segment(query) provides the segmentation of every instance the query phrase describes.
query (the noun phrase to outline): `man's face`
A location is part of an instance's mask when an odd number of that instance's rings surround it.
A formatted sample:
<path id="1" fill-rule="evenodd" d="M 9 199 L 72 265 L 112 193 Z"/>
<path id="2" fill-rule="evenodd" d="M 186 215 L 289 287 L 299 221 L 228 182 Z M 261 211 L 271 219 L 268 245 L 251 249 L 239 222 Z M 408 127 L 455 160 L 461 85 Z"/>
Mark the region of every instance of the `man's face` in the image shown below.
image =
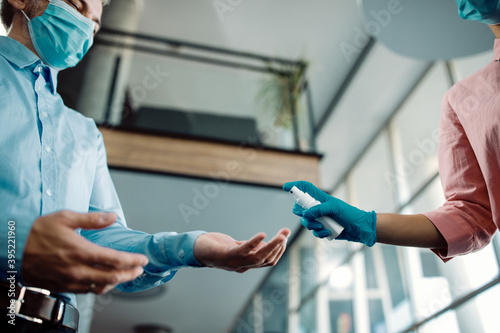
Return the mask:
<path id="1" fill-rule="evenodd" d="M 84 16 L 96 22 L 95 30 L 94 31 L 94 35 L 97 33 L 101 25 L 101 17 L 103 8 L 101 0 L 62 0 L 75 9 Z M 30 0 L 28 5 L 27 12 L 28 17 L 33 18 L 42 15 L 48 6 L 49 2 L 48 0 Z"/>

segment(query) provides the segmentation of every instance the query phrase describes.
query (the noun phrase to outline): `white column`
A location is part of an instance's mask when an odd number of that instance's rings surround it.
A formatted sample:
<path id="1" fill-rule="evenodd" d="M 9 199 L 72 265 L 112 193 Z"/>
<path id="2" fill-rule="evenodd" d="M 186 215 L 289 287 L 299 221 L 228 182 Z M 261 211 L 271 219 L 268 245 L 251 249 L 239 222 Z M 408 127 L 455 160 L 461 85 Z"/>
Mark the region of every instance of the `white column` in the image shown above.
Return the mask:
<path id="1" fill-rule="evenodd" d="M 364 252 L 357 252 L 352 259 L 355 279 L 354 280 L 354 288 L 355 294 L 353 302 L 354 308 L 354 314 L 356 330 L 357 333 L 370 333 L 370 321 L 368 301 L 368 296 L 366 286 L 366 276 L 364 258 Z"/>
<path id="2" fill-rule="evenodd" d="M 316 317 L 317 331 L 320 333 L 331 333 L 330 305 L 329 284 L 328 283 L 320 285 L 316 295 Z M 331 273 L 331 269 L 330 265 L 327 265 L 327 256 L 326 249 L 328 245 L 326 240 L 320 240 L 315 238 L 315 248 L 316 252 L 315 256 L 317 261 L 317 275 L 316 284 L 319 284 L 328 279 L 328 278 Z"/>
<path id="3" fill-rule="evenodd" d="M 300 317 L 299 313 L 297 310 L 300 304 L 300 258 L 299 251 L 300 245 L 296 244 L 289 249 L 290 253 L 289 283 L 289 308 L 288 329 L 289 333 L 299 333 Z"/>

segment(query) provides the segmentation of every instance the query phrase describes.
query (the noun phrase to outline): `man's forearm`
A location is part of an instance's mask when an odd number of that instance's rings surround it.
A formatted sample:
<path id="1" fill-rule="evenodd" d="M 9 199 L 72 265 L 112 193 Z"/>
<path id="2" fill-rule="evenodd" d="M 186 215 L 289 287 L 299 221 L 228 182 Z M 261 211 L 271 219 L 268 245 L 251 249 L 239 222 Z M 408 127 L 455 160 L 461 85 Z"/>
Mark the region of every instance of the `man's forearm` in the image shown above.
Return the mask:
<path id="1" fill-rule="evenodd" d="M 378 213 L 377 218 L 376 232 L 377 234 L 377 242 L 386 244 L 408 246 L 438 249 L 446 248 L 447 244 L 444 238 L 431 221 L 425 216 L 420 214 L 414 215 L 404 215 L 398 214 Z"/>

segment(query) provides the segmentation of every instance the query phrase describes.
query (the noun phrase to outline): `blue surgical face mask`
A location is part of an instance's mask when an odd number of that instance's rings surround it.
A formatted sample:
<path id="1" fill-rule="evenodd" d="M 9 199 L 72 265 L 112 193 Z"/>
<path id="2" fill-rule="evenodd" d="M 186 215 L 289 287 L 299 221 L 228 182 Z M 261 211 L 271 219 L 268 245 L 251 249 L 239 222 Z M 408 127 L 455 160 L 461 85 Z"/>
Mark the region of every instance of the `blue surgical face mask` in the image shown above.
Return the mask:
<path id="1" fill-rule="evenodd" d="M 487 24 L 491 25 L 495 25 L 500 24 L 500 0 L 457 0 L 459 15 L 464 19 L 472 20 L 481 22 Z"/>
<path id="2" fill-rule="evenodd" d="M 60 70 L 76 66 L 88 51 L 92 45 L 95 26 L 95 22 L 87 18 L 62 0 L 51 0 L 48 6 L 43 14 L 30 20 L 24 12 L 23 13 L 28 20 L 29 30 L 32 42 L 39 56 L 45 64 Z"/>

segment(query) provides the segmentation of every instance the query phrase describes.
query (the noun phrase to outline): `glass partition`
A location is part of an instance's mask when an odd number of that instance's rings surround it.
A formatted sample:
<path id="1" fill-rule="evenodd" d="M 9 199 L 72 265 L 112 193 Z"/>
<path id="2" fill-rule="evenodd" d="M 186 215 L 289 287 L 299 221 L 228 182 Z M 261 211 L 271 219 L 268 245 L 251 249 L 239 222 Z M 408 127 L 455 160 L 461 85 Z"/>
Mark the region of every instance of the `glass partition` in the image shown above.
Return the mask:
<path id="1" fill-rule="evenodd" d="M 303 152 L 314 152 L 314 141 L 312 137 L 312 114 L 309 87 L 306 76 L 307 64 L 300 60 L 280 59 L 197 44 L 103 29 L 96 37 L 94 46 L 84 60 L 76 68 L 63 71 L 60 76 L 60 92 L 67 105 L 96 120 L 97 124 L 135 131 L 144 131 L 170 135 L 180 135 L 189 137 Z"/>

